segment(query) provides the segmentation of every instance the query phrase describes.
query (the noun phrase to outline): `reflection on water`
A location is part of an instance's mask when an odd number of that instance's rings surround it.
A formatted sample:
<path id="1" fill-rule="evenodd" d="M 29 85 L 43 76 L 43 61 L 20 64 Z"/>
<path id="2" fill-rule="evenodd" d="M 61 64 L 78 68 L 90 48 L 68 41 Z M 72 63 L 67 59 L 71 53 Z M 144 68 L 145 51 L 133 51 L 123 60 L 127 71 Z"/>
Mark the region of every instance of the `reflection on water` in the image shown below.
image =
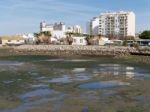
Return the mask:
<path id="1" fill-rule="evenodd" d="M 13 81 L 9 80 L 7 81 L 3 81 L 4 84 L 9 84 L 15 82 Z"/>
<path id="2" fill-rule="evenodd" d="M 23 62 L 11 61 L 0 61 L 0 66 L 7 66 L 5 65 L 9 66 L 13 65 L 14 66 L 20 66 L 24 64 Z"/>
<path id="3" fill-rule="evenodd" d="M 40 84 L 36 85 L 30 85 L 31 88 L 48 88 L 48 85 L 43 84 Z"/>
<path id="4" fill-rule="evenodd" d="M 83 84 L 79 86 L 79 87 L 83 89 L 92 89 L 103 88 L 107 88 L 119 86 L 129 86 L 130 84 L 130 83 L 118 81 L 101 81 L 103 82 L 98 82 Z"/>
<path id="5" fill-rule="evenodd" d="M 102 93 L 105 95 L 113 95 L 117 93 L 116 91 L 110 90 L 102 90 Z"/>
<path id="6" fill-rule="evenodd" d="M 136 68 L 132 67 L 126 67 L 126 70 L 134 70 Z"/>
<path id="7" fill-rule="evenodd" d="M 144 73 L 137 73 L 136 76 L 139 77 L 150 78 L 150 74 Z"/>
<path id="8" fill-rule="evenodd" d="M 46 60 L 44 61 L 55 62 L 64 61 L 64 59 L 48 59 L 50 60 Z"/>
<path id="9" fill-rule="evenodd" d="M 70 83 L 71 81 L 71 77 L 70 77 L 66 75 L 62 76 L 64 77 L 58 78 L 54 78 L 51 80 L 45 80 L 42 82 L 48 82 L 55 83 L 59 82 L 60 83 Z"/>
<path id="10" fill-rule="evenodd" d="M 58 94 L 58 92 L 50 89 L 39 89 L 32 91 L 24 94 L 20 96 L 21 99 L 25 99 L 38 96 L 43 96 L 53 94 Z"/>
<path id="11" fill-rule="evenodd" d="M 86 68 L 75 68 L 71 71 L 76 72 L 85 72 Z"/>
<path id="12" fill-rule="evenodd" d="M 57 78 L 53 78 L 49 80 L 43 80 L 43 82 L 46 82 L 49 83 L 47 82 L 52 83 L 69 83 L 79 81 L 83 81 L 91 79 L 89 78 L 91 77 L 84 75 L 86 74 L 80 74 L 76 75 L 73 76 L 65 75 L 62 77 Z"/>
<path id="13" fill-rule="evenodd" d="M 99 69 L 96 69 L 95 71 L 95 68 L 93 73 L 95 74 L 99 74 L 97 73 L 102 74 L 106 74 L 104 75 L 108 74 L 115 75 L 115 76 L 120 75 L 124 75 L 128 78 L 133 78 L 141 76 L 142 77 L 146 77 L 144 78 L 149 77 L 150 77 L 150 74 L 146 74 L 141 72 L 137 69 L 135 67 L 123 65 L 117 64 L 99 64 Z"/>
<path id="14" fill-rule="evenodd" d="M 46 60 L 44 61 L 55 62 L 85 62 L 96 61 L 94 60 L 79 59 L 48 59 L 50 60 Z"/>
<path id="15" fill-rule="evenodd" d="M 96 60 L 87 59 L 89 60 L 83 59 L 73 59 L 71 60 L 64 60 L 67 62 L 87 62 L 94 61 Z"/>
<path id="16" fill-rule="evenodd" d="M 26 63 L 27 62 L 22 62 L 12 61 L 0 61 L 0 98 L 4 98 L 2 99 L 8 101 L 13 98 L 14 103 L 18 98 L 21 103 L 16 107 L 12 109 L 8 109 L 6 104 L 0 101 L 0 112 L 25 112 L 30 109 L 36 105 L 43 104 L 49 102 L 49 101 L 54 102 L 52 108 L 58 112 L 61 110 L 61 106 L 66 105 L 64 101 L 70 98 L 73 103 L 66 103 L 75 105 L 78 103 L 73 104 L 74 98 L 82 99 L 81 98 L 87 99 L 91 101 L 97 101 L 100 97 L 104 98 L 102 103 L 106 103 L 106 106 L 109 99 L 104 99 L 108 96 L 117 96 L 125 95 L 129 93 L 128 91 L 124 89 L 128 88 L 132 88 L 130 91 L 135 88 L 141 86 L 140 82 L 135 84 L 134 85 L 134 81 L 140 81 L 137 79 L 142 79 L 145 89 L 150 83 L 148 82 L 144 83 L 146 79 L 150 78 L 150 72 L 146 72 L 140 68 L 133 66 L 127 65 L 123 63 L 117 65 L 117 62 L 107 63 L 103 60 L 97 59 L 60 59 L 47 59 L 39 61 L 39 60 Z M 131 100 L 136 100 L 140 102 L 145 103 L 150 100 L 146 100 L 144 96 L 140 95 L 138 88 L 138 94 L 134 93 L 134 95 L 127 95 L 132 96 Z M 89 106 L 81 104 L 83 109 L 88 111 Z M 62 68 L 56 66 L 62 61 Z M 123 90 L 118 90 L 119 87 Z M 86 101 L 79 101 L 79 103 Z M 75 66 L 69 66 L 73 64 Z M 59 106 L 60 110 L 57 108 Z M 121 94 L 118 93 L 121 91 Z"/>

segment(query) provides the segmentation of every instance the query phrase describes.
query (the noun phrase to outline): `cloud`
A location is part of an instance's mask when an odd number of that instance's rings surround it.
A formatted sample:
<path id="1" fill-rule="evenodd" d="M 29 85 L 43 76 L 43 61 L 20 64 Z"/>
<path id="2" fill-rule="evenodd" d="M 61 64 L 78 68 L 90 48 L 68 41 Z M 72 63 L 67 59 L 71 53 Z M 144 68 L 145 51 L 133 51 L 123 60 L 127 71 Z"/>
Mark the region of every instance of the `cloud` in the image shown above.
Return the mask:
<path id="1" fill-rule="evenodd" d="M 135 11 L 137 15 L 137 23 L 138 29 L 142 29 L 145 27 L 149 27 L 150 25 L 148 19 L 146 19 L 150 17 L 148 2 L 149 4 L 149 0 L 143 0 L 142 4 L 147 4 L 143 7 L 139 7 L 131 5 L 134 4 L 141 4 L 141 2 L 141 1 L 133 2 L 131 0 L 123 1 L 123 2 L 119 0 L 105 0 L 107 1 L 99 0 L 75 0 L 77 1 L 69 0 L 0 0 L 0 14 L 2 15 L 0 18 L 0 35 L 5 34 L 14 34 L 22 32 L 31 32 L 38 31 L 39 29 L 39 22 L 43 20 L 50 22 L 54 22 L 61 21 L 66 23 L 67 24 L 79 24 L 83 26 L 81 27 L 85 27 L 87 21 L 93 17 L 99 15 L 99 13 L 104 11 L 121 9 L 128 10 L 130 9 Z M 148 11 L 146 13 L 145 8 L 146 7 Z M 120 5 L 120 3 L 123 4 L 125 3 L 125 5 Z M 8 31 L 7 27 L 11 28 Z"/>
<path id="2" fill-rule="evenodd" d="M 11 31 L 7 32 L 12 34 L 13 32 L 16 33 L 24 30 L 25 32 L 32 28 L 33 28 L 35 32 L 35 29 L 40 24 L 36 22 L 38 21 L 39 22 L 43 20 L 44 19 L 50 21 L 56 21 L 58 20 L 63 21 L 69 24 L 73 23 L 77 24 L 81 24 L 83 27 L 86 23 L 86 21 L 94 15 L 96 11 L 98 13 L 100 9 L 88 5 L 82 4 L 77 4 L 70 2 L 65 2 L 65 0 L 5 0 L 5 2 L 0 1 L 0 9 L 1 9 L 0 13 L 3 13 L 4 16 L 0 19 L 2 20 L 3 18 L 3 24 L 0 25 L 11 26 L 11 28 L 16 29 L 16 31 Z M 36 23 L 37 24 L 35 28 L 32 27 L 35 26 Z M 3 33 L 4 30 L 0 28 Z M 32 26 L 30 25 L 34 23 L 34 25 Z M 23 29 L 19 28 L 22 26 Z M 6 12 L 1 12 L 4 11 Z M 29 25 L 28 27 L 26 26 Z"/>

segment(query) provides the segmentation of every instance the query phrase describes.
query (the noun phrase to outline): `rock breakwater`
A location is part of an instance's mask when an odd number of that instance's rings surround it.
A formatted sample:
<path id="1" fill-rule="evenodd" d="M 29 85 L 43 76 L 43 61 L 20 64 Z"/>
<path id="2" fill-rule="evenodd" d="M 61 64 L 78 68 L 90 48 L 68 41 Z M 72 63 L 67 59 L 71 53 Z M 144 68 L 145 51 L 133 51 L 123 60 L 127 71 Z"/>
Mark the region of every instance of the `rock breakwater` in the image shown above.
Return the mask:
<path id="1" fill-rule="evenodd" d="M 19 46 L 15 48 L 15 51 L 19 53 L 32 54 L 38 54 L 55 55 L 83 55 L 100 56 L 106 56 L 106 55 L 110 56 L 123 55 L 127 55 L 131 53 L 132 52 L 137 52 L 135 48 L 127 47 L 122 47 L 106 46 L 78 46 L 62 45 L 21 45 L 23 46 Z"/>

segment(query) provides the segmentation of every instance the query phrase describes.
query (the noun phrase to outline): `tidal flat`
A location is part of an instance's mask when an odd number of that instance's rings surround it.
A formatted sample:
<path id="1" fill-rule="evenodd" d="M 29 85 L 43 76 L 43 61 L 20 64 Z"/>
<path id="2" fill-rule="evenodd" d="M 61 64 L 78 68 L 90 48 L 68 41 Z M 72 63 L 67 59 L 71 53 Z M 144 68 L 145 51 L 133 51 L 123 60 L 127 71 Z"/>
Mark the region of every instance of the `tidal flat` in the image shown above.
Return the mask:
<path id="1" fill-rule="evenodd" d="M 111 57 L 91 57 L 86 56 L 70 57 L 60 57 L 36 55 L 7 55 L 7 52 L 3 53 L 1 51 L 0 62 L 0 112 L 150 112 L 150 73 L 149 64 L 139 63 L 125 59 L 119 59 Z"/>

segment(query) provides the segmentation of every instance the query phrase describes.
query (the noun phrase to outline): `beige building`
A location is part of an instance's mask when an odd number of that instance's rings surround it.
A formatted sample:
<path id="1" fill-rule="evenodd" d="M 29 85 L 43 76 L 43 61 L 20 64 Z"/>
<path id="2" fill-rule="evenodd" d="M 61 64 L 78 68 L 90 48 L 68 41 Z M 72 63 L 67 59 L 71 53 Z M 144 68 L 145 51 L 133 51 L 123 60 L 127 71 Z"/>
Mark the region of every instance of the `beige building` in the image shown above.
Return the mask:
<path id="1" fill-rule="evenodd" d="M 2 36 L 1 38 L 0 36 L 1 44 L 4 45 L 20 45 L 25 44 L 25 42 L 24 38 L 23 38 L 19 36 Z"/>

